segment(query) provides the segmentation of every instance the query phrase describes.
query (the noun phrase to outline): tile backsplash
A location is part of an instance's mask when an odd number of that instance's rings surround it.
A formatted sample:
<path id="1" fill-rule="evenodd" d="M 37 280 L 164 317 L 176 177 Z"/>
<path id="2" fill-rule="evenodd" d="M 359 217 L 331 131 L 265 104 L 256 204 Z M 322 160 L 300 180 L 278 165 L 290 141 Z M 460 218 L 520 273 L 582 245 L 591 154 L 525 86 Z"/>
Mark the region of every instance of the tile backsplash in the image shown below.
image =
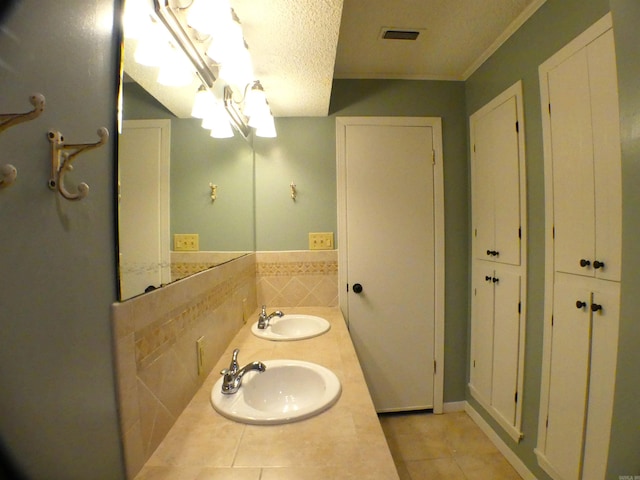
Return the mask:
<path id="1" fill-rule="evenodd" d="M 112 312 L 121 428 L 128 478 L 133 478 L 161 442 L 224 352 L 232 338 L 255 311 L 261 303 L 273 307 L 320 306 L 338 306 L 338 279 L 337 250 L 326 251 L 259 252 L 250 254 L 180 280 L 153 291 L 112 306 Z M 196 340 L 204 336 L 204 366 L 202 375 L 198 375 Z"/>
<path id="2" fill-rule="evenodd" d="M 257 270 L 257 305 L 265 304 L 269 306 L 287 307 L 306 306 L 327 306 L 332 307 L 338 305 L 338 269 L 337 250 L 316 251 L 256 252 Z"/>

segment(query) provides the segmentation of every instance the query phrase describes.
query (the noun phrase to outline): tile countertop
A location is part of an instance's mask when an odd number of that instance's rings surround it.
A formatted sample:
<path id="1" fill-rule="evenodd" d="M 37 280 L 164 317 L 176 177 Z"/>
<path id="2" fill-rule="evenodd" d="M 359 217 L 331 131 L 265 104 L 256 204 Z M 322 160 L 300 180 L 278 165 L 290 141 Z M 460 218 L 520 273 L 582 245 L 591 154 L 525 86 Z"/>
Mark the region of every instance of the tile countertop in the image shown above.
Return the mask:
<path id="1" fill-rule="evenodd" d="M 287 342 L 277 342 L 260 339 L 250 332 L 251 325 L 258 317 L 258 310 L 234 338 L 223 356 L 165 438 L 137 476 L 135 480 L 212 480 L 216 479 L 243 480 L 294 480 L 365 479 L 398 480 L 398 475 L 370 396 L 352 343 L 341 312 L 339 308 L 317 307 L 281 308 L 286 313 L 295 313 L 317 315 L 326 318 L 331 324 L 331 328 L 326 334 L 310 339 Z M 332 370 L 342 382 L 342 392 L 338 402 L 328 410 L 312 418 L 288 424 L 266 426 L 246 425 L 229 420 L 217 413 L 210 403 L 211 389 L 220 376 L 219 370 L 228 367 L 234 347 L 240 349 L 238 359 L 241 366 L 256 360 L 262 361 L 281 358 L 303 360 L 320 364 Z M 269 307 L 270 313 L 277 307 Z"/>

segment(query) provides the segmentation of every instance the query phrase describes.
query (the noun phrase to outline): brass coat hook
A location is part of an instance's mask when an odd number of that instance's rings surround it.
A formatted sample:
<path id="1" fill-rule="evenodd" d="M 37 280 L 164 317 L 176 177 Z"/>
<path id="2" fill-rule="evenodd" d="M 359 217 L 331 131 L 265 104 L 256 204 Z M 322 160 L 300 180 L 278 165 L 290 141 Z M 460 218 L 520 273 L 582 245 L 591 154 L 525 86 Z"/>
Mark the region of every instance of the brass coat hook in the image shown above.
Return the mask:
<path id="1" fill-rule="evenodd" d="M 0 188 L 4 188 L 10 186 L 15 180 L 17 176 L 17 169 L 13 165 L 9 164 L 4 165 L 0 166 Z"/>
<path id="2" fill-rule="evenodd" d="M 292 181 L 290 185 L 290 193 L 291 199 L 295 201 L 297 196 L 296 184 Z"/>
<path id="3" fill-rule="evenodd" d="M 13 114 L 0 114 L 0 133 L 10 127 L 33 119 L 39 116 L 44 110 L 45 102 L 45 98 L 42 94 L 36 93 L 29 97 L 30 103 L 34 106 L 34 110 L 25 113 Z"/>
<path id="4" fill-rule="evenodd" d="M 213 184 L 214 183 L 209 183 L 210 191 L 210 197 L 212 202 L 214 202 L 217 198 L 217 185 Z"/>
<path id="5" fill-rule="evenodd" d="M 80 154 L 87 151 L 104 145 L 109 137 L 109 131 L 104 127 L 100 127 L 97 132 L 100 139 L 97 143 L 77 144 L 65 144 L 63 135 L 58 131 L 50 130 L 47 135 L 51 145 L 51 177 L 49 181 L 49 189 L 56 190 L 65 198 L 69 200 L 79 200 L 87 196 L 89 191 L 89 186 L 83 182 L 78 185 L 77 189 L 77 193 L 72 193 L 67 190 L 64 185 L 64 177 L 67 172 L 73 170 L 72 161 Z"/>
<path id="6" fill-rule="evenodd" d="M 30 103 L 34 106 L 33 110 L 25 113 L 11 114 L 0 114 L 0 132 L 4 131 L 12 126 L 31 120 L 39 116 L 44 111 L 45 99 L 43 95 L 38 93 L 30 95 L 29 99 Z M 0 188 L 4 188 L 13 184 L 17 176 L 17 170 L 12 164 L 5 164 L 0 166 Z"/>

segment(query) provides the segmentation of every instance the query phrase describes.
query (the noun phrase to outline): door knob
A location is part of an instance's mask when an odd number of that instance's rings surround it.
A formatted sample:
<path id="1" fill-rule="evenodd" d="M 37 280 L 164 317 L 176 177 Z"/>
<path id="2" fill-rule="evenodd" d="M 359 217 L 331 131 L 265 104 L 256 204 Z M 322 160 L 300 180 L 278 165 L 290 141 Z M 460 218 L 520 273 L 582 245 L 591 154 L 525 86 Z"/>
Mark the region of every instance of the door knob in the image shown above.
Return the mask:
<path id="1" fill-rule="evenodd" d="M 576 303 L 576 307 L 579 309 L 583 308 L 587 306 L 587 303 L 579 300 Z"/>
<path id="2" fill-rule="evenodd" d="M 590 265 L 591 263 L 590 261 L 585 259 L 581 259 L 580 262 L 580 266 L 582 267 L 586 267 Z"/>
<path id="3" fill-rule="evenodd" d="M 593 265 L 594 269 L 604 268 L 605 265 L 604 262 L 601 262 L 597 260 L 593 262 Z"/>
<path id="4" fill-rule="evenodd" d="M 592 312 L 596 312 L 603 309 L 602 305 L 597 304 L 593 303 L 591 305 L 591 310 Z"/>
<path id="5" fill-rule="evenodd" d="M 363 291 L 363 288 L 361 284 L 357 283 L 355 283 L 354 285 L 353 283 L 352 289 L 354 293 L 359 294 Z"/>

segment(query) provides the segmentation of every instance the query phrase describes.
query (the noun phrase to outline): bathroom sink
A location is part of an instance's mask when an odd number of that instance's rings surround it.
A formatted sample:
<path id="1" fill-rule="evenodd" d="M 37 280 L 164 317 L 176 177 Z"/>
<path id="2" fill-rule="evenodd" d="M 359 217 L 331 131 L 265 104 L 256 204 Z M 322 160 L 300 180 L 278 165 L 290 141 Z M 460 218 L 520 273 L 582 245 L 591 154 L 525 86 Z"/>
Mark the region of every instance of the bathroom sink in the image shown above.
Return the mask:
<path id="1" fill-rule="evenodd" d="M 221 393 L 222 377 L 217 381 L 212 390 L 211 401 L 215 410 L 225 417 L 242 423 L 255 424 L 281 424 L 294 422 L 314 416 L 331 407 L 339 398 L 341 391 L 340 381 L 333 372 L 320 365 L 303 361 L 282 359 L 278 360 L 263 361 L 267 370 L 263 372 L 251 371 L 245 374 L 240 388 L 237 393 L 226 395 Z"/>
<path id="2" fill-rule="evenodd" d="M 259 329 L 257 321 L 252 327 L 252 333 L 258 337 L 270 340 L 279 341 L 301 340 L 318 336 L 326 332 L 330 329 L 330 323 L 325 319 L 321 317 L 311 315 L 295 314 L 286 314 L 281 317 L 274 317 L 269 321 L 269 325 L 264 329 Z"/>

